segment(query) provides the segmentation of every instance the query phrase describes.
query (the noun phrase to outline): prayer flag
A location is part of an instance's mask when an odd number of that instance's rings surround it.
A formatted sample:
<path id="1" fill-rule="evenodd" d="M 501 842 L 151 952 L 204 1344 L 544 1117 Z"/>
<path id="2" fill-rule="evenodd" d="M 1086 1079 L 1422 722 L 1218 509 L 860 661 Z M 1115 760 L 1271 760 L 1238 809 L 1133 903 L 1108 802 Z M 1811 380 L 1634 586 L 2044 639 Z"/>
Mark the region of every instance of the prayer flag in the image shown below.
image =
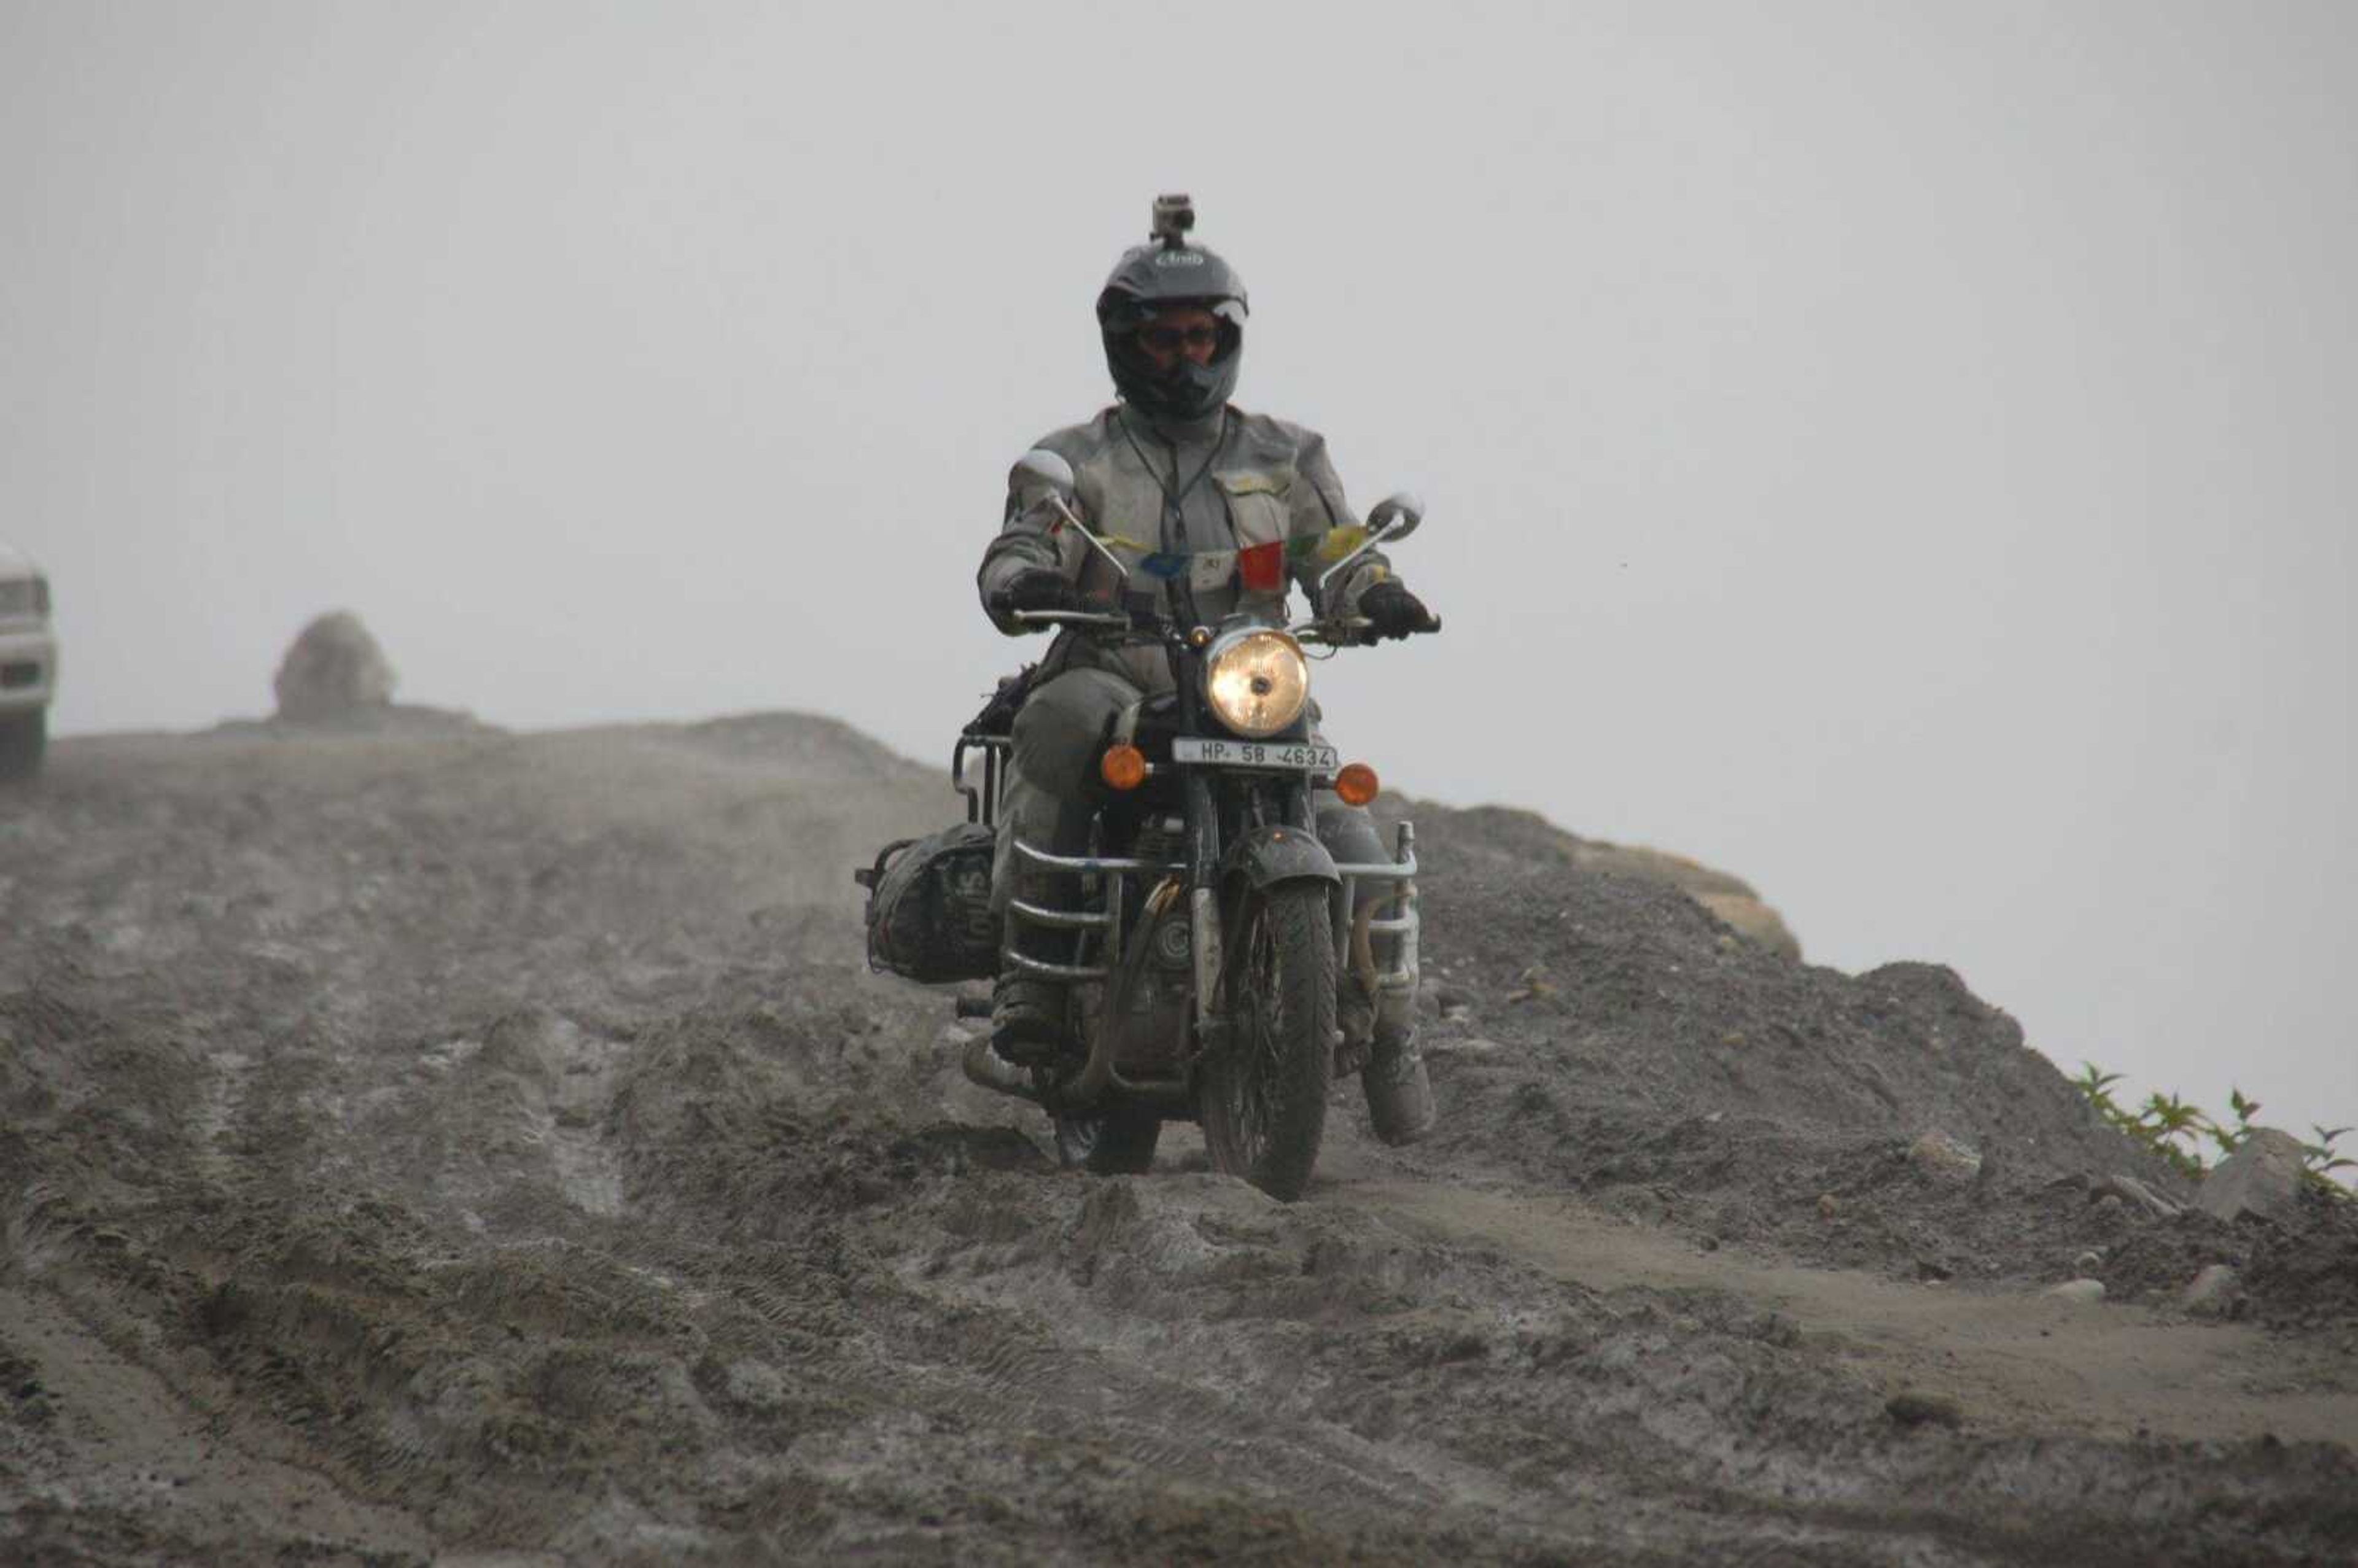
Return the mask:
<path id="1" fill-rule="evenodd" d="M 1285 585 L 1284 546 L 1282 540 L 1247 548 L 1238 554 L 1238 568 L 1243 588 L 1248 591 L 1282 592 Z"/>
<path id="2" fill-rule="evenodd" d="M 1319 547 L 1320 559 L 1330 564 L 1340 560 L 1357 548 L 1366 540 L 1367 529 L 1357 525 L 1345 525 L 1330 529 L 1324 536 Z"/>

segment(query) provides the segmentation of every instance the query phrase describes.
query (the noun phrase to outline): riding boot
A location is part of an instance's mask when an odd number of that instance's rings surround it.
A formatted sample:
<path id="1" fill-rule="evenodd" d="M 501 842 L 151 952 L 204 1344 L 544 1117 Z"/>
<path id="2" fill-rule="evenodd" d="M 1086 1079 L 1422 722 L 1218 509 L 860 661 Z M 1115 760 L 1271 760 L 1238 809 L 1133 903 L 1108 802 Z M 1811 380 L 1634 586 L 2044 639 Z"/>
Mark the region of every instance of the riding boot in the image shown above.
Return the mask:
<path id="1" fill-rule="evenodd" d="M 992 1000 L 992 1046 L 1000 1056 L 1020 1065 L 1044 1065 L 1071 1052 L 1075 1044 L 1067 1017 L 1068 989 L 1064 982 L 1004 969 L 994 982 Z"/>
<path id="2" fill-rule="evenodd" d="M 1376 1013 L 1376 1000 L 1361 978 L 1346 968 L 1337 979 L 1337 1025 L 1341 1038 L 1333 1061 L 1333 1076 L 1339 1078 L 1365 1068 L 1369 1059 Z"/>
<path id="3" fill-rule="evenodd" d="M 1044 1065 L 1077 1048 L 1069 1018 L 1069 983 L 1033 973 L 1002 957 L 1001 971 L 994 983 L 992 1008 L 992 1042 L 994 1050 L 1008 1061 L 1025 1065 Z M 1068 966 L 1075 962 L 1074 941 L 1069 933 L 1034 925 L 1011 913 L 1007 917 L 1007 942 L 1014 952 L 1038 961 Z M 1066 902 L 1055 895 L 1055 883 L 1064 879 L 1023 877 L 1017 896 L 1036 907 L 1059 908 Z"/>
<path id="4" fill-rule="evenodd" d="M 1379 1011 L 1362 1081 L 1374 1130 L 1379 1140 L 1390 1146 L 1416 1142 L 1431 1130 L 1437 1113 L 1426 1066 L 1417 1045 L 1415 1022 L 1412 1010 L 1385 1008 Z"/>

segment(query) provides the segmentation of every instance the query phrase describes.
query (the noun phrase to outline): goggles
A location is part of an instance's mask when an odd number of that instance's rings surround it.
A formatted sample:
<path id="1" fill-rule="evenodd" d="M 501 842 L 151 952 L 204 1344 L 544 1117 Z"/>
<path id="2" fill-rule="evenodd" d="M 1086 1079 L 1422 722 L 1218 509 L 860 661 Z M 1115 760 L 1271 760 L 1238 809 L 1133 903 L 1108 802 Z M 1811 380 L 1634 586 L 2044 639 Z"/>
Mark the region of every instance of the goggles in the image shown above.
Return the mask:
<path id="1" fill-rule="evenodd" d="M 1184 349 L 1217 348 L 1219 339 L 1218 329 L 1202 324 L 1183 329 L 1167 326 L 1154 325 L 1141 329 L 1138 336 L 1144 346 L 1159 353 L 1177 352 Z"/>

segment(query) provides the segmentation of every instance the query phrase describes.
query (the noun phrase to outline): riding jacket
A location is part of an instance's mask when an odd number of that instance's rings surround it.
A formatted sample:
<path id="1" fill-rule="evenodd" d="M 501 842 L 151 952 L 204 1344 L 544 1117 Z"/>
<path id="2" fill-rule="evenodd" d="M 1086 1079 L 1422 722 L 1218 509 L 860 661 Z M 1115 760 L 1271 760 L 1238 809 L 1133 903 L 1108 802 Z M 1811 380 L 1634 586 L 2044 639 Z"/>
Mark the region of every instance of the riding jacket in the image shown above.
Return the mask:
<path id="1" fill-rule="evenodd" d="M 983 606 L 1001 631 L 1013 635 L 1028 629 L 1000 613 L 992 597 L 1021 573 L 1038 567 L 1059 570 L 1075 585 L 1086 608 L 1113 609 L 1145 598 L 1182 624 L 1214 626 L 1240 608 L 1281 620 L 1287 584 L 1297 584 L 1319 613 L 1349 612 L 1364 590 L 1390 574 L 1380 552 L 1364 554 L 1318 598 L 1317 579 L 1358 542 L 1360 520 L 1350 511 L 1323 437 L 1290 422 L 1227 406 L 1197 422 L 1161 425 L 1120 404 L 1085 423 L 1055 431 L 1035 444 L 1063 457 L 1074 469 L 1079 521 L 1130 568 L 1126 580 L 1054 506 L 1051 490 L 1020 471 L 1012 475 L 1001 532 L 987 548 L 977 578 Z M 1045 665 L 1057 669 L 1077 661 L 1114 669 L 1149 693 L 1170 687 L 1168 659 L 1159 647 L 1140 646 L 1107 653 L 1066 633 L 1053 646 Z"/>

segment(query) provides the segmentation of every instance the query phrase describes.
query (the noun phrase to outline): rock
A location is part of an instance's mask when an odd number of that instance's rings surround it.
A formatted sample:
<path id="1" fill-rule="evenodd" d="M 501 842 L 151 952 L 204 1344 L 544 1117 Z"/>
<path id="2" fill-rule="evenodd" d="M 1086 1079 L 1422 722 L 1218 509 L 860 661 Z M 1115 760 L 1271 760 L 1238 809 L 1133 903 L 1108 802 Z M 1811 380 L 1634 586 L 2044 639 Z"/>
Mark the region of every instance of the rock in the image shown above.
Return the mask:
<path id="1" fill-rule="evenodd" d="M 395 674 L 378 643 L 354 613 L 341 611 L 320 615 L 303 629 L 283 659 L 274 680 L 279 720 L 295 723 L 331 722 L 388 707 L 395 684 Z"/>
<path id="2" fill-rule="evenodd" d="M 2255 1128 L 2234 1152 L 2206 1174 L 2195 1199 L 2201 1210 L 2225 1222 L 2246 1213 L 2273 1217 L 2290 1209 L 2305 1183 L 2305 1151 L 2299 1140 L 2277 1129 Z"/>
<path id="3" fill-rule="evenodd" d="M 1944 1131 L 1933 1129 L 1920 1136 L 1909 1148 L 1909 1160 L 1919 1169 L 1938 1179 L 1959 1184 L 1969 1183 L 1979 1174 L 1983 1160 L 1977 1152 Z"/>
<path id="4" fill-rule="evenodd" d="M 2125 1200 L 2157 1217 L 2165 1218 L 2174 1217 L 2180 1210 L 2180 1206 L 2159 1195 L 2143 1183 L 2125 1175 L 2113 1174 L 2104 1179 L 2102 1190 Z"/>
<path id="5" fill-rule="evenodd" d="M 2091 1271 L 2102 1265 L 2103 1254 L 2099 1251 L 2091 1249 L 2081 1252 L 2074 1260 L 2074 1265 L 2084 1276 Z"/>
<path id="6" fill-rule="evenodd" d="M 2215 1263 L 2203 1268 L 2181 1292 L 2179 1303 L 2187 1311 L 2202 1315 L 2224 1316 L 2232 1314 L 2241 1293 L 2238 1273 L 2230 1264 Z"/>
<path id="7" fill-rule="evenodd" d="M 1935 1424 L 1953 1429 L 1963 1425 L 1963 1414 L 1962 1404 L 1952 1397 L 1912 1390 L 1903 1390 L 1887 1401 L 1886 1411 L 1897 1424 L 1905 1427 Z"/>
<path id="8" fill-rule="evenodd" d="M 2053 1286 L 2044 1292 L 2048 1296 L 2077 1304 L 2097 1304 L 2104 1299 L 2105 1288 L 2102 1281 L 2094 1279 L 2079 1278 Z"/>

